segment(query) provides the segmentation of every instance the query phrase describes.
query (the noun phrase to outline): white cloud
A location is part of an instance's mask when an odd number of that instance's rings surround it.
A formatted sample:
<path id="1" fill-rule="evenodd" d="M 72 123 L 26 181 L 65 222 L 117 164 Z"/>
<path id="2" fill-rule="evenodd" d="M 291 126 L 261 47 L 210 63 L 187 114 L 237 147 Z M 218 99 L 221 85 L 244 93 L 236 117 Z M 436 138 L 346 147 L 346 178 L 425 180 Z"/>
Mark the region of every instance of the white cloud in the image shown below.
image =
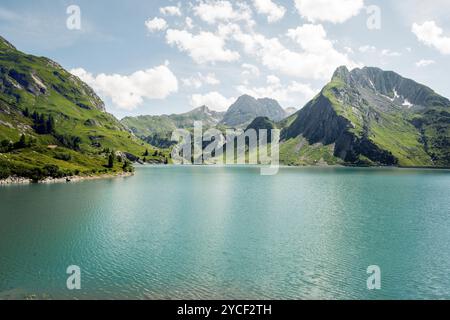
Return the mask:
<path id="1" fill-rule="evenodd" d="M 113 74 L 109 75 L 105 74 L 94 75 L 81 68 L 71 70 L 70 72 L 85 82 L 90 86 L 103 98 L 110 98 L 114 104 L 119 108 L 131 111 L 143 103 L 145 99 L 164 99 L 171 94 L 178 91 L 178 80 L 168 67 L 168 62 L 164 65 L 158 66 L 154 68 L 135 72 L 130 75 L 125 75 Z"/>
<path id="2" fill-rule="evenodd" d="M 350 47 L 344 47 L 344 50 L 349 54 L 354 54 L 354 50 Z"/>
<path id="3" fill-rule="evenodd" d="M 281 80 L 276 75 L 269 75 L 266 79 L 267 85 L 262 87 L 249 87 L 246 85 L 238 85 L 236 88 L 240 94 L 247 94 L 257 98 L 265 98 L 267 97 L 275 99 L 283 105 L 288 106 L 301 106 L 314 97 L 317 92 L 308 84 L 305 84 L 294 81 L 287 85 L 282 84 Z"/>
<path id="4" fill-rule="evenodd" d="M 366 45 L 364 46 L 360 46 L 358 50 L 362 53 L 372 53 L 377 51 L 375 50 L 377 50 L 375 46 Z"/>
<path id="5" fill-rule="evenodd" d="M 286 12 L 286 10 L 283 6 L 279 5 L 278 5 L 271 0 L 253 0 L 253 3 L 258 13 L 262 14 L 267 15 L 267 19 L 269 23 L 272 23 L 278 21 L 283 18 Z"/>
<path id="6" fill-rule="evenodd" d="M 146 26 L 149 31 L 152 32 L 161 31 L 166 29 L 167 27 L 167 23 L 164 19 L 160 18 L 155 18 L 151 19 L 148 19 L 145 23 Z"/>
<path id="7" fill-rule="evenodd" d="M 190 100 L 190 105 L 195 108 L 205 105 L 211 109 L 217 111 L 225 111 L 235 102 L 236 98 L 227 98 L 215 91 L 204 94 L 195 94 L 191 95 Z"/>
<path id="8" fill-rule="evenodd" d="M 446 55 L 450 53 L 450 37 L 443 36 L 443 29 L 438 26 L 435 21 L 427 21 L 421 24 L 414 23 L 412 27 L 412 32 L 415 34 L 419 41 L 428 46 L 437 49 L 441 53 Z"/>
<path id="9" fill-rule="evenodd" d="M 205 1 L 201 1 L 193 8 L 194 14 L 204 21 L 210 24 L 214 24 L 218 22 L 243 21 L 247 22 L 248 25 L 253 25 L 255 24 L 252 18 L 252 13 L 251 9 L 247 4 L 240 2 L 235 3 L 236 9 L 230 1 L 218 0 L 207 0 Z"/>
<path id="10" fill-rule="evenodd" d="M 383 56 L 392 57 L 398 57 L 402 55 L 401 53 L 394 51 L 392 51 L 388 49 L 385 49 L 381 51 L 381 55 Z"/>
<path id="11" fill-rule="evenodd" d="M 285 75 L 304 78 L 325 79 L 329 79 L 337 67 L 344 65 L 353 68 L 359 65 L 350 60 L 346 54 L 340 52 L 335 49 L 332 41 L 328 39 L 325 31 L 322 25 L 313 25 L 307 24 L 295 29 L 289 29 L 287 35 L 290 38 L 299 46 L 301 50 L 291 50 L 284 46 L 278 38 L 266 38 L 263 34 L 251 33 L 235 32 L 233 38 L 244 46 L 244 51 L 248 54 L 254 56 L 259 59 L 262 64 L 269 69 Z"/>
<path id="12" fill-rule="evenodd" d="M 281 82 L 281 80 L 276 76 L 274 75 L 270 75 L 266 77 L 267 84 L 274 86 L 279 86 Z"/>
<path id="13" fill-rule="evenodd" d="M 419 61 L 414 64 L 418 67 L 425 67 L 429 66 L 436 63 L 435 62 L 434 60 L 427 60 L 423 59 Z"/>
<path id="14" fill-rule="evenodd" d="M 177 6 L 166 6 L 168 7 L 164 7 L 160 8 L 160 13 L 167 16 L 182 16 L 181 9 Z"/>
<path id="15" fill-rule="evenodd" d="M 257 77 L 260 75 L 260 71 L 258 67 L 254 65 L 246 63 L 245 63 L 241 65 L 241 67 L 243 70 L 241 74 L 243 75 L 241 76 L 252 76 Z"/>
<path id="16" fill-rule="evenodd" d="M 358 15 L 361 10 L 364 6 L 364 0 L 295 0 L 295 6 L 301 16 L 311 22 L 324 21 L 335 23 L 343 23 L 354 16 Z"/>
<path id="17" fill-rule="evenodd" d="M 192 87 L 197 89 L 201 88 L 204 84 L 211 85 L 216 85 L 220 84 L 220 79 L 219 81 L 214 73 L 209 73 L 205 75 L 201 74 L 203 73 L 198 73 L 194 76 L 192 76 L 188 78 L 185 78 L 181 80 L 184 86 L 188 87 Z"/>
<path id="18" fill-rule="evenodd" d="M 300 45 L 303 50 L 309 50 L 313 52 L 320 52 L 326 50 L 333 49 L 333 43 L 327 39 L 327 35 L 325 30 L 322 25 L 306 24 L 302 26 L 295 29 L 289 29 L 286 35 Z"/>
<path id="19" fill-rule="evenodd" d="M 225 39 L 210 32 L 201 31 L 198 35 L 194 35 L 185 30 L 179 30 L 169 29 L 166 34 L 166 39 L 168 44 L 177 46 L 180 51 L 187 52 L 195 62 L 201 64 L 209 62 L 216 62 L 220 61 L 227 62 L 238 60 L 240 56 L 239 53 L 231 50 L 225 49 Z"/>

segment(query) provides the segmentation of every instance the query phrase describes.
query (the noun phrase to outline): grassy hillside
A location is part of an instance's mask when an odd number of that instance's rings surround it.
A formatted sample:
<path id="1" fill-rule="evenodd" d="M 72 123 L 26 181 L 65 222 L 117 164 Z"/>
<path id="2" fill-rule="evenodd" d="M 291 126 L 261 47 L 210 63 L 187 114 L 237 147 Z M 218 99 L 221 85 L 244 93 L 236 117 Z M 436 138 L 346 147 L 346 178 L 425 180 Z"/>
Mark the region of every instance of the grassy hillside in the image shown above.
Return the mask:
<path id="1" fill-rule="evenodd" d="M 105 112 L 104 105 L 98 96 L 82 81 L 69 73 L 56 63 L 46 58 L 27 55 L 17 50 L 4 39 L 0 37 L 0 168 L 3 178 L 9 174 L 31 177 L 56 176 L 78 174 L 91 174 L 113 172 L 128 170 L 129 166 L 125 166 L 126 157 L 119 155 L 127 155 L 133 159 L 143 156 L 149 150 L 148 159 L 164 162 L 166 157 L 163 153 L 154 157 L 154 148 L 136 137 L 113 116 Z M 110 153 L 115 153 L 113 166 L 109 163 Z M 26 143 L 19 144 L 22 135 Z"/>

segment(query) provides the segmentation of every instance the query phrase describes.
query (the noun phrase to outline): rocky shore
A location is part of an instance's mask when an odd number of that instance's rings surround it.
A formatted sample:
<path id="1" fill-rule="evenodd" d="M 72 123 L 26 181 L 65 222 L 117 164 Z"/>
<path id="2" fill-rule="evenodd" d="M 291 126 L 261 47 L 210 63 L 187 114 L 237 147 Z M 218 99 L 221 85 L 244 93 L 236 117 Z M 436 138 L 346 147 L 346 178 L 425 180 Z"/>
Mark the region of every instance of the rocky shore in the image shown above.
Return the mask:
<path id="1" fill-rule="evenodd" d="M 14 176 L 9 177 L 6 179 L 0 180 L 0 185 L 23 185 L 35 183 L 40 184 L 62 183 L 66 183 L 77 182 L 87 180 L 94 180 L 111 178 L 122 177 L 128 177 L 134 175 L 134 173 L 126 173 L 122 172 L 120 173 L 85 176 L 73 176 L 61 178 L 53 178 L 49 177 L 43 180 L 37 181 L 39 182 L 34 182 L 32 179 Z"/>

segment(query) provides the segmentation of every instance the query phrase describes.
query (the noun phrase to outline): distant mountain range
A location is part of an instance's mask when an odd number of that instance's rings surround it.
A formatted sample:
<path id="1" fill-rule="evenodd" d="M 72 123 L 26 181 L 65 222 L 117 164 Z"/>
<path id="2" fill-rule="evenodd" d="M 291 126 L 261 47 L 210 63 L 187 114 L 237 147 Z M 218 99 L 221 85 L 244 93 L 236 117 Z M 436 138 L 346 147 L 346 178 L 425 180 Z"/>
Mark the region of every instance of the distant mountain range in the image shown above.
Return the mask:
<path id="1" fill-rule="evenodd" d="M 286 111 L 281 107 L 277 101 L 269 98 L 260 99 L 256 99 L 248 95 L 240 96 L 235 103 L 231 105 L 227 112 L 225 114 L 221 123 L 230 127 L 241 127 L 249 124 L 257 117 L 266 117 L 274 121 L 280 121 L 288 115 Z"/>
<path id="2" fill-rule="evenodd" d="M 221 123 L 225 113 L 223 112 L 218 112 L 211 110 L 206 106 L 203 106 L 186 113 L 178 114 L 155 116 L 146 115 L 148 116 L 126 117 L 120 121 L 130 129 L 138 136 L 146 136 L 170 132 L 178 128 L 182 129 L 185 128 L 192 128 L 195 121 L 201 121 L 206 126 L 215 126 Z"/>
<path id="3" fill-rule="evenodd" d="M 121 123 L 126 126 L 137 136 L 156 146 L 164 148 L 170 147 L 173 143 L 170 140 L 172 132 L 176 129 L 192 129 L 195 121 L 202 121 L 204 128 L 217 127 L 222 129 L 231 128 L 244 128 L 250 124 L 253 120 L 259 117 L 266 117 L 272 121 L 279 121 L 296 112 L 294 108 L 284 110 L 277 101 L 269 98 L 260 99 L 256 99 L 248 95 L 243 95 L 236 100 L 229 108 L 226 112 L 217 112 L 210 109 L 206 106 L 199 107 L 187 113 L 156 116 L 147 116 L 127 117 L 121 120 Z"/>
<path id="4" fill-rule="evenodd" d="M 238 98 L 236 102 L 232 104 L 226 112 L 219 112 L 211 110 L 208 106 L 203 106 L 186 113 L 155 116 L 148 116 L 126 117 L 120 121 L 133 131 L 137 136 L 145 136 L 170 132 L 177 128 L 192 128 L 195 121 L 202 121 L 205 127 L 218 126 L 222 126 L 236 128 L 244 128 L 253 121 L 256 117 L 267 117 L 273 121 L 279 121 L 296 112 L 296 108 L 283 109 L 276 100 L 267 98 L 263 99 L 256 99 L 248 95 L 244 95 Z"/>
<path id="5" fill-rule="evenodd" d="M 350 71 L 344 67 L 338 68 L 330 81 L 319 94 L 299 110 L 284 109 L 273 99 L 256 99 L 247 95 L 239 97 L 226 112 L 216 112 L 204 106 L 183 114 L 174 115 L 127 117 L 120 121 L 105 111 L 104 104 L 91 88 L 51 60 L 22 53 L 0 36 L 0 180 L 11 175 L 30 177 L 37 180 L 47 176 L 69 176 L 75 174 L 97 174 L 127 170 L 127 159 L 165 163 L 170 162 L 171 134 L 176 128 L 192 129 L 194 121 L 202 121 L 204 127 L 269 129 L 276 128 L 281 130 L 280 158 L 283 164 L 292 165 L 322 164 L 415 166 L 420 167 L 450 167 L 450 101 L 427 87 L 390 71 L 367 67 Z"/>
<path id="6" fill-rule="evenodd" d="M 404 78 L 394 72 L 368 67 L 351 71 L 345 67 L 341 67 L 336 70 L 331 80 L 313 100 L 300 110 L 283 110 L 276 100 L 270 99 L 256 99 L 247 95 L 239 97 L 226 113 L 215 113 L 212 117 L 210 109 L 204 107 L 185 114 L 168 116 L 127 118 L 121 121 L 137 135 L 156 145 L 168 146 L 167 142 L 161 145 L 159 139 L 146 139 L 146 135 L 151 133 L 158 137 L 165 129 L 164 137 L 169 138 L 168 132 L 172 132 L 175 127 L 190 128 L 195 120 L 202 120 L 209 126 L 240 128 L 278 128 L 282 130 L 281 158 L 283 163 L 293 165 L 317 164 L 388 165 L 429 167 L 450 167 L 450 101 L 436 93 L 431 89 L 412 80 Z M 170 125 L 165 124 L 170 117 Z"/>

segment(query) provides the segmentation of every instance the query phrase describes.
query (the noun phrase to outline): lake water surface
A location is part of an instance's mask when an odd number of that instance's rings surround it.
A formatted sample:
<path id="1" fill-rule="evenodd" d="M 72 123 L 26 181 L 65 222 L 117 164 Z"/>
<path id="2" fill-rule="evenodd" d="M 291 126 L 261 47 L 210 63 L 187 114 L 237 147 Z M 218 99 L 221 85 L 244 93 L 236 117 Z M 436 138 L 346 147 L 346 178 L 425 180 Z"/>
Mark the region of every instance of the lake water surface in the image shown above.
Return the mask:
<path id="1" fill-rule="evenodd" d="M 52 298 L 199 299 L 424 299 L 430 298 L 450 299 L 450 171 L 440 170 L 328 168 L 282 168 L 277 176 L 261 176 L 257 167 L 141 167 L 133 177 L 62 184 L 0 187 L 0 298 L 35 296 Z M 77 292 L 66 290 L 66 267 L 77 264 L 82 269 L 82 289 Z M 367 270 L 368 265 L 380 265 L 382 276 L 382 289 L 377 291 L 366 290 Z"/>

